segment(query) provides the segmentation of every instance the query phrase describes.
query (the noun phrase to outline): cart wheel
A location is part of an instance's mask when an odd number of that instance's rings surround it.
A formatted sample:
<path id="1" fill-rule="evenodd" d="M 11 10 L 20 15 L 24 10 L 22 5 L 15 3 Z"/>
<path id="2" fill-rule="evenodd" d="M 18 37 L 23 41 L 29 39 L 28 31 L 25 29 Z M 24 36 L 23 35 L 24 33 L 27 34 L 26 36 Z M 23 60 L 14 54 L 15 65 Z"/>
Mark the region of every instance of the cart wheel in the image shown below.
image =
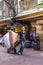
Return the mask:
<path id="1" fill-rule="evenodd" d="M 7 52 L 10 53 L 10 49 L 8 49 Z"/>
<path id="2" fill-rule="evenodd" d="M 14 54 L 16 54 L 16 49 L 14 47 Z"/>
<path id="3" fill-rule="evenodd" d="M 15 47 L 12 47 L 8 49 L 7 52 L 12 54 L 16 54 L 16 50 Z"/>
<path id="4" fill-rule="evenodd" d="M 12 51 L 11 46 L 8 50 L 7 48 L 7 52 L 10 53 L 11 53 L 11 49 Z"/>

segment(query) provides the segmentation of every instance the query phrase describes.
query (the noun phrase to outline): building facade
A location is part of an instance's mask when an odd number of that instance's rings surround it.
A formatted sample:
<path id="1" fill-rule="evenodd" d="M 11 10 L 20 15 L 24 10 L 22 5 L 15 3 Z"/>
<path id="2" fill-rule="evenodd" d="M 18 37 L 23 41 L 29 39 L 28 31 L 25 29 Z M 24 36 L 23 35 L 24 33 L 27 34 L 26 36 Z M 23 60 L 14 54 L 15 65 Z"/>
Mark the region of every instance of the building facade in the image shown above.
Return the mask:
<path id="1" fill-rule="evenodd" d="M 0 12 L 3 14 L 0 14 L 0 17 L 4 18 L 3 17 L 12 17 L 14 13 L 12 7 L 15 7 L 16 14 L 20 14 L 21 12 L 27 11 L 35 8 L 37 9 L 41 5 L 37 6 L 38 4 L 40 4 L 41 2 L 43 2 L 43 0 L 14 0 L 12 1 L 12 0 L 5 0 L 8 1 L 11 4 L 11 6 L 9 6 L 10 5 L 3 0 L 0 2 Z M 13 6 L 11 7 L 11 6 Z M 2 15 L 2 16 L 1 16 Z"/>
<path id="2" fill-rule="evenodd" d="M 1 12 L 0 16 L 1 20 L 2 18 L 7 19 L 5 18 L 13 17 L 15 13 L 16 10 L 16 14 L 15 19 L 18 21 L 22 22 L 23 20 L 24 24 L 27 24 L 28 25 L 28 29 L 29 31 L 32 30 L 34 31 L 35 35 L 40 37 L 41 47 L 41 51 L 43 48 L 43 44 L 42 46 L 43 40 L 43 0 L 7 0 L 11 5 L 13 7 L 11 7 L 4 1 L 0 2 L 2 3 L 0 6 L 0 12 Z M 13 9 L 11 8 L 15 8 L 15 10 Z M 1 7 L 2 4 L 3 7 Z M 2 16 L 1 17 L 1 15 L 2 15 Z M 5 21 L 5 20 L 4 19 L 4 21 Z M 4 23 L 4 25 L 5 25 L 5 24 Z"/>
<path id="3" fill-rule="evenodd" d="M 18 13 L 16 17 L 16 20 L 22 21 L 20 20 L 24 21 L 25 24 L 25 22 L 28 23 L 28 26 L 31 24 L 31 25 L 32 26 L 28 27 L 28 30 L 30 29 L 34 32 L 36 36 L 39 36 L 40 40 L 40 49 L 43 50 L 43 0 L 18 0 L 18 5 L 17 3 L 18 7 Z M 30 24 L 29 24 L 29 23 L 30 23 Z"/>
<path id="4" fill-rule="evenodd" d="M 13 1 L 11 0 L 5 0 L 9 2 L 8 3 L 3 0 L 0 2 L 0 26 L 3 26 L 1 27 L 5 26 L 6 27 L 11 25 L 11 22 L 8 20 L 12 19 L 10 18 L 14 16 L 14 11 L 13 10 L 14 4 L 14 0 Z"/>
<path id="5" fill-rule="evenodd" d="M 0 17 L 5 18 L 12 17 L 13 15 L 13 11 L 8 3 L 7 3 L 3 0 L 0 2 L 0 11 L 2 11 L 2 15 Z M 7 1 L 10 2 L 11 6 L 13 3 L 13 1 L 9 0 Z"/>

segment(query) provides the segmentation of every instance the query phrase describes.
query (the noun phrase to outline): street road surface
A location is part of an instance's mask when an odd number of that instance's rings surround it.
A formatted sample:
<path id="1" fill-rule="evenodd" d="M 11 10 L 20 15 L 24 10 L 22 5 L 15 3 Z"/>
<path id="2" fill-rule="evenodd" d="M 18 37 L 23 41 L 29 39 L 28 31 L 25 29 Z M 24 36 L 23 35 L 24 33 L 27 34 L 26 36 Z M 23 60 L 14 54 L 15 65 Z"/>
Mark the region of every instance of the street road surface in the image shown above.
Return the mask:
<path id="1" fill-rule="evenodd" d="M 34 51 L 33 49 L 29 49 L 29 48 L 24 50 L 24 55 L 11 54 L 9 54 L 6 52 L 6 48 L 1 46 L 0 47 L 0 65 L 43 65 L 43 51 Z"/>

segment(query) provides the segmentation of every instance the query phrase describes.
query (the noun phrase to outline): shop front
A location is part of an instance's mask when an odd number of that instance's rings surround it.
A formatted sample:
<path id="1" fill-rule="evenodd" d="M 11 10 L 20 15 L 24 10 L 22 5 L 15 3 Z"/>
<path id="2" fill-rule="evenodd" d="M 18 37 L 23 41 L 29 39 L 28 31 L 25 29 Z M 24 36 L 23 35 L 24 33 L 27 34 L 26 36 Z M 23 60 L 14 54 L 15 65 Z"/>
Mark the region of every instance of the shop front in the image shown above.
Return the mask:
<path id="1" fill-rule="evenodd" d="M 28 31 L 27 30 L 28 34 L 27 36 L 28 36 L 30 31 L 32 30 L 34 32 L 35 36 L 39 38 L 40 40 L 40 50 L 43 50 L 43 43 L 42 45 L 43 41 L 43 11 L 40 10 L 40 11 L 29 14 L 16 17 L 16 20 L 22 20 L 25 24 L 26 22 L 26 24 L 28 28 L 27 27 Z"/>
<path id="2" fill-rule="evenodd" d="M 43 19 L 41 20 L 37 20 L 36 23 L 37 23 L 36 28 L 36 34 L 39 36 L 40 40 L 40 50 L 43 50 Z"/>
<path id="3" fill-rule="evenodd" d="M 0 34 L 3 34 L 3 36 L 6 32 L 6 28 L 12 25 L 11 24 L 9 21 L 0 21 Z"/>

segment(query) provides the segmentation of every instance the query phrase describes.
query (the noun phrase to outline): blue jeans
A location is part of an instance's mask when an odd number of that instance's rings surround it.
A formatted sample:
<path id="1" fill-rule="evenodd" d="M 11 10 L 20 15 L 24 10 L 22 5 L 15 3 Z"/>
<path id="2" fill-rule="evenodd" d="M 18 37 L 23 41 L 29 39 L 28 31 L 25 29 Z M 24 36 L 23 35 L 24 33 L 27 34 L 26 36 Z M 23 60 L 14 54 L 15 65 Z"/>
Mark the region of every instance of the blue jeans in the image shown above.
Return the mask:
<path id="1" fill-rule="evenodd" d="M 25 42 L 25 40 L 21 40 L 21 46 L 19 51 L 22 55 L 23 54 Z"/>

